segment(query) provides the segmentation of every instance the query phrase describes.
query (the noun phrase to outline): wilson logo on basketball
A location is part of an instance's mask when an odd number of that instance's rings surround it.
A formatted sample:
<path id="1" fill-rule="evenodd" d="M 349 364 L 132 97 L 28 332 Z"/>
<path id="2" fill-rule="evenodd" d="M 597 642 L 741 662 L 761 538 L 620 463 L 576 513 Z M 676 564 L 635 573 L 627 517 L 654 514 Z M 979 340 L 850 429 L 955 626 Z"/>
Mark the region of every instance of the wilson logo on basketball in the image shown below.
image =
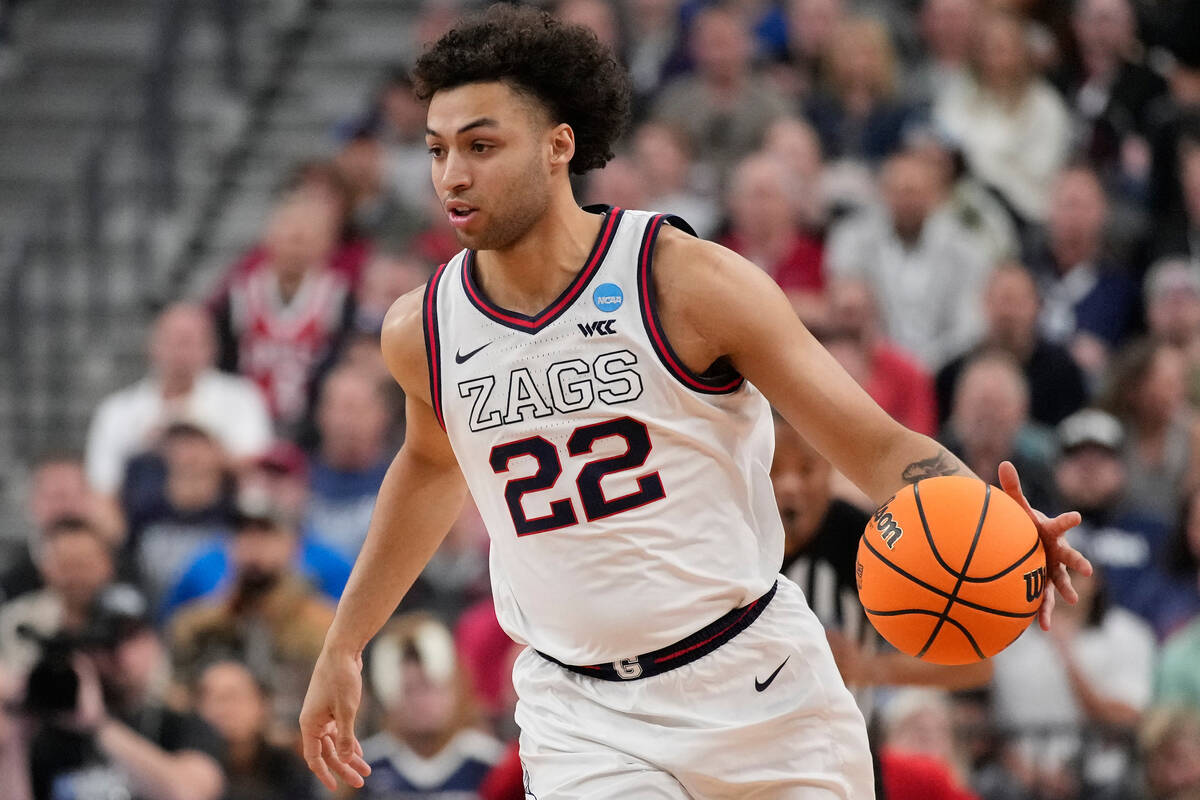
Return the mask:
<path id="1" fill-rule="evenodd" d="M 893 549 L 903 535 L 903 530 L 888 511 L 888 504 L 886 503 L 877 509 L 873 518 L 881 537 L 889 549 Z"/>
<path id="2" fill-rule="evenodd" d="M 1044 587 L 1045 575 L 1045 567 L 1040 567 L 1032 571 L 1028 572 L 1023 575 L 1026 591 L 1026 598 L 1028 602 L 1032 602 L 1042 595 Z"/>

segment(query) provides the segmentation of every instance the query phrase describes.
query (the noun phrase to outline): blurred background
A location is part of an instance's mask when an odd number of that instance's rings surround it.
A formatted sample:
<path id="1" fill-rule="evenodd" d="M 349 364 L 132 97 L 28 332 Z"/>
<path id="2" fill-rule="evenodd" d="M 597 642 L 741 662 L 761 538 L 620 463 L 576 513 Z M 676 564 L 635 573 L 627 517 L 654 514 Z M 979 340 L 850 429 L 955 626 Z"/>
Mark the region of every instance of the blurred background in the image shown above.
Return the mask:
<path id="1" fill-rule="evenodd" d="M 1073 540 L 1099 568 L 1075 607 L 1058 606 L 1051 635 L 1033 629 L 988 664 L 932 671 L 890 652 L 866 624 L 853 592 L 853 552 L 870 504 L 793 432 L 780 425 L 773 478 L 788 537 L 784 571 L 803 585 L 871 725 L 883 798 L 1186 800 L 1200 798 L 1200 41 L 1200 2 L 1182 0 L 566 0 L 539 4 L 609 43 L 633 75 L 635 116 L 613 163 L 577 182 L 580 201 L 672 212 L 769 272 L 838 361 L 900 422 L 943 441 L 986 481 L 1010 458 L 1036 507 L 1084 513 Z M 379 357 L 378 334 L 386 308 L 458 249 L 430 188 L 422 109 L 406 72 L 424 46 L 481 3 L 453 0 L 0 0 L 0 696 L 0 796 L 6 800 L 323 798 L 296 755 L 296 719 L 310 669 L 364 535 L 381 477 L 404 437 L 403 398 Z M 486 531 L 468 508 L 365 660 L 366 701 L 359 732 L 375 772 L 363 794 L 380 798 L 524 798 L 508 674 L 517 649 L 498 628 L 489 595 Z"/>

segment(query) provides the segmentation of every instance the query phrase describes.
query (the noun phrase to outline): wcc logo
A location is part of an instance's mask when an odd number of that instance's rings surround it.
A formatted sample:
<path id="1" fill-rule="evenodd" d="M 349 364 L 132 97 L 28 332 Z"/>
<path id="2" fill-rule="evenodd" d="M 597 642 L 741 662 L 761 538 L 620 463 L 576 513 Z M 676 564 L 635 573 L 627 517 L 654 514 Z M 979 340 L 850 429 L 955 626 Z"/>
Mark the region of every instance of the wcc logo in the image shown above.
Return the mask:
<path id="1" fill-rule="evenodd" d="M 615 326 L 616 319 L 607 319 L 586 323 L 577 323 L 577 326 L 582 334 L 586 337 L 611 335 L 616 333 Z"/>
<path id="2" fill-rule="evenodd" d="M 1025 583 L 1027 602 L 1032 602 L 1042 595 L 1044 587 L 1046 571 L 1044 567 L 1040 567 L 1032 571 L 1025 573 L 1023 576 Z"/>
<path id="3" fill-rule="evenodd" d="M 888 511 L 888 507 L 894 496 L 877 509 L 873 516 L 876 527 L 889 550 L 893 549 L 903 534 L 903 530 Z"/>

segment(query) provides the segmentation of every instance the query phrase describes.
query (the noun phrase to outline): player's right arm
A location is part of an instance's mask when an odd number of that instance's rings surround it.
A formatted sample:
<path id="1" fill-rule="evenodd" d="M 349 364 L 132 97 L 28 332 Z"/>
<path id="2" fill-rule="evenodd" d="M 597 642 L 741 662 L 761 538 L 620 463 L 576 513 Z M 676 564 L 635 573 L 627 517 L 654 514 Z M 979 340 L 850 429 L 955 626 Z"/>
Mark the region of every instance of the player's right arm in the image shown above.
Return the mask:
<path id="1" fill-rule="evenodd" d="M 460 512 L 467 489 L 445 433 L 439 425 L 431 405 L 421 316 L 422 290 L 415 290 L 397 300 L 385 319 L 382 336 L 383 355 L 390 370 L 406 393 L 406 439 L 382 481 L 365 542 L 357 559 L 314 670 L 300 719 L 304 756 L 310 768 L 327 787 L 336 791 L 336 776 L 349 785 L 359 787 L 370 770 L 362 759 L 362 750 L 354 735 L 354 720 L 361 698 L 362 653 L 369 639 L 384 625 L 440 544 Z"/>

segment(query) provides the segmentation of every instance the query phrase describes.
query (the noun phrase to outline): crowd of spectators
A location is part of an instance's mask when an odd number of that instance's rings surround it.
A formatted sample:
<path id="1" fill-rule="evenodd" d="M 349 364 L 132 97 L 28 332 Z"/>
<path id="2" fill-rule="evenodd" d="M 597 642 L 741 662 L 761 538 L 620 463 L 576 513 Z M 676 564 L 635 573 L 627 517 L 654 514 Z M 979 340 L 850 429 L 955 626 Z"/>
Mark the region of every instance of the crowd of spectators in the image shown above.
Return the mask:
<path id="1" fill-rule="evenodd" d="M 635 118 L 612 164 L 577 183 L 583 201 L 675 212 L 776 279 L 808 326 L 882 407 L 909 427 L 935 436 L 990 483 L 1003 459 L 1013 460 L 1035 507 L 1083 513 L 1072 540 L 1098 568 L 1093 579 L 1078 579 L 1079 605 L 1058 605 L 1050 634 L 1033 628 L 989 663 L 942 669 L 890 652 L 866 624 L 854 593 L 853 550 L 871 508 L 864 497 L 778 419 L 775 488 L 788 538 L 783 570 L 804 588 L 872 728 L 882 798 L 1186 800 L 1200 795 L 1200 6 L 1191 0 L 564 0 L 545 7 L 609 42 L 633 75 Z M 377 346 L 382 319 L 393 299 L 417 287 L 459 248 L 430 188 L 423 113 L 403 64 L 383 75 L 367 109 L 330 130 L 328 148 L 283 177 L 259 239 L 201 298 L 177 298 L 147 330 L 147 376 L 100 402 L 79 453 L 51 453 L 30 466 L 26 546 L 0 563 L 0 796 L 14 800 L 86 800 L 103 797 L 263 800 L 323 796 L 296 756 L 297 716 L 309 672 L 365 534 L 375 495 L 404 434 L 403 405 Z M 523 798 L 508 670 L 519 649 L 499 630 L 489 596 L 486 531 L 469 505 L 365 660 L 364 758 L 373 766 L 365 797 Z M 428 41 L 474 3 L 429 2 L 411 10 L 415 35 Z"/>

